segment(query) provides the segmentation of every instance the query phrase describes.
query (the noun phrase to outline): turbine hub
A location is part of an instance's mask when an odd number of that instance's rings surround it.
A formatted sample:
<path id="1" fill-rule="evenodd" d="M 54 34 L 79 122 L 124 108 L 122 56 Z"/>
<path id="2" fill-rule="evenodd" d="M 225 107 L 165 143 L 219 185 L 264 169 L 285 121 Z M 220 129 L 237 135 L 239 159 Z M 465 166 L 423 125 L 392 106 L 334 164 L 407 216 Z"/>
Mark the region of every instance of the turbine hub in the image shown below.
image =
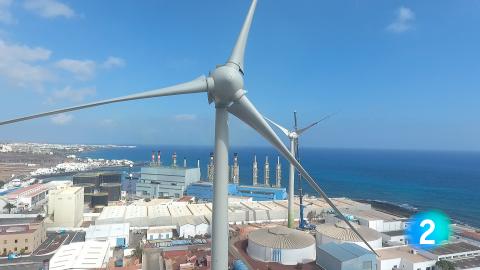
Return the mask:
<path id="1" fill-rule="evenodd" d="M 237 100 L 243 96 L 245 92 L 243 89 L 244 84 L 243 75 L 235 64 L 227 64 L 216 68 L 210 75 L 213 80 L 213 86 L 209 85 L 208 91 L 210 96 L 211 96 L 217 105 L 227 106 L 231 103 Z"/>

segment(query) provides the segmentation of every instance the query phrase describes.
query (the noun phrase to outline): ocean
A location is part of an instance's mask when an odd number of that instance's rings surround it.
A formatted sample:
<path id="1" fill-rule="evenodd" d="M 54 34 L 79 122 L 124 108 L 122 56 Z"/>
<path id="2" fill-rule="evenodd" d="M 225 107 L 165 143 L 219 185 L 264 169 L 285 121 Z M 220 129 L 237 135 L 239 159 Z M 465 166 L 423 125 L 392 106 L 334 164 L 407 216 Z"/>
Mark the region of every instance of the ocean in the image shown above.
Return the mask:
<path id="1" fill-rule="evenodd" d="M 400 205 L 406 205 L 423 210 L 438 209 L 448 214 L 453 220 L 475 226 L 480 228 L 480 152 L 415 151 L 397 150 L 360 150 L 342 149 L 300 148 L 300 158 L 302 164 L 329 196 L 334 197 L 348 197 L 354 199 L 364 199 L 385 201 Z M 209 155 L 213 148 L 201 146 L 138 146 L 134 148 L 121 148 L 105 149 L 81 154 L 85 157 L 115 159 L 127 159 L 135 161 L 150 161 L 152 150 L 162 150 L 162 163 L 171 164 L 171 155 L 175 151 L 178 157 L 178 163 L 181 167 L 185 156 L 189 166 L 196 166 L 197 159 L 200 159 L 202 179 L 206 179 Z M 231 147 L 229 154 L 233 160 L 233 153 L 238 153 L 240 169 L 240 184 L 252 184 L 252 159 L 256 153 L 259 170 L 259 183 L 263 183 L 263 166 L 267 155 L 269 157 L 270 169 L 270 184 L 275 182 L 275 166 L 278 154 L 274 149 L 265 147 Z M 288 162 L 281 157 L 282 169 L 282 186 L 286 187 L 288 180 Z M 304 180 L 304 193 L 317 196 L 314 191 Z"/>

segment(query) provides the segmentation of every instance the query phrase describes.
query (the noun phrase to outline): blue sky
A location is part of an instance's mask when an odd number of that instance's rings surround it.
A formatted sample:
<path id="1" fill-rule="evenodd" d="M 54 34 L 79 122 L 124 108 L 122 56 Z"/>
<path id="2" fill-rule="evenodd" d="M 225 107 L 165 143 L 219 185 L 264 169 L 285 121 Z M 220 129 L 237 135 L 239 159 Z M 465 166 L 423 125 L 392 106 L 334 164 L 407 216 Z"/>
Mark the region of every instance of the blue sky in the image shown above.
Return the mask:
<path id="1" fill-rule="evenodd" d="M 332 112 L 340 112 L 302 137 L 302 145 L 325 147 L 460 150 L 480 150 L 480 60 L 480 1 L 303 1 L 259 0 L 246 54 L 246 87 L 249 97 L 263 114 L 288 127 L 292 126 L 292 110 L 298 110 L 302 126 Z M 192 79 L 225 62 L 233 45 L 249 5 L 247 0 L 211 1 L 71 1 L 49 0 L 0 0 L 0 118 L 5 119 L 27 114 L 156 88 Z M 199 94 L 117 104 L 13 125 L 0 128 L 0 140 L 85 143 L 101 143 L 211 145 L 213 141 L 214 106 L 208 106 L 206 94 Z M 232 117 L 231 122 L 231 145 L 266 145 L 263 139 Z"/>

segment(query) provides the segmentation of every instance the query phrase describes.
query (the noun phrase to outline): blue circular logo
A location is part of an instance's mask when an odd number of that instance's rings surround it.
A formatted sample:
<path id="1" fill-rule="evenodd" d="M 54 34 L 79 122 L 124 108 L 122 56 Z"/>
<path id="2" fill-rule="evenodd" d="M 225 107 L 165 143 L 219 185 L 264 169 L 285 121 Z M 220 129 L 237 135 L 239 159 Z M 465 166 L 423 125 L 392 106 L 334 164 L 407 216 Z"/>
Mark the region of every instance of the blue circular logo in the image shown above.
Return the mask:
<path id="1" fill-rule="evenodd" d="M 442 212 L 437 210 L 418 213 L 412 216 L 408 223 L 406 232 L 408 244 L 417 249 L 429 250 L 447 242 L 451 234 L 450 219 L 447 215 Z"/>

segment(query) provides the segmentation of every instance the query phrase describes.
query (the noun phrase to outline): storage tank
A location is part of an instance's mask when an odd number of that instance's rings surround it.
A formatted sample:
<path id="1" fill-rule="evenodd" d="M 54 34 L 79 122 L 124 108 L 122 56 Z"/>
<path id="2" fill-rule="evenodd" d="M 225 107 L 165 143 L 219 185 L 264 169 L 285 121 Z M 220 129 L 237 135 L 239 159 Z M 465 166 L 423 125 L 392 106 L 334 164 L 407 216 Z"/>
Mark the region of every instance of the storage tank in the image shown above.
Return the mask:
<path id="1" fill-rule="evenodd" d="M 295 265 L 299 263 L 305 264 L 314 261 L 316 257 L 315 240 L 313 236 L 305 232 L 281 226 L 274 226 L 276 227 L 264 228 L 253 231 L 248 235 L 248 243 L 247 252 L 253 259 L 264 262 L 276 262 L 285 265 Z"/>
<path id="2" fill-rule="evenodd" d="M 107 193 L 99 192 L 98 193 L 92 194 L 91 197 L 91 207 L 94 208 L 98 206 L 107 206 L 108 204 L 108 195 Z"/>
<path id="3" fill-rule="evenodd" d="M 316 240 L 317 246 L 331 242 L 338 243 L 353 243 L 358 245 L 364 248 L 369 249 L 359 236 L 343 221 L 340 221 L 334 224 L 325 224 L 317 225 L 316 230 Z M 370 228 L 353 223 L 352 224 L 355 228 L 365 239 L 374 249 L 382 247 L 382 237 L 380 233 Z"/>
<path id="4" fill-rule="evenodd" d="M 104 183 L 100 185 L 100 192 L 107 193 L 108 195 L 108 201 L 118 201 L 120 200 L 121 192 L 121 184 L 119 183 Z"/>

